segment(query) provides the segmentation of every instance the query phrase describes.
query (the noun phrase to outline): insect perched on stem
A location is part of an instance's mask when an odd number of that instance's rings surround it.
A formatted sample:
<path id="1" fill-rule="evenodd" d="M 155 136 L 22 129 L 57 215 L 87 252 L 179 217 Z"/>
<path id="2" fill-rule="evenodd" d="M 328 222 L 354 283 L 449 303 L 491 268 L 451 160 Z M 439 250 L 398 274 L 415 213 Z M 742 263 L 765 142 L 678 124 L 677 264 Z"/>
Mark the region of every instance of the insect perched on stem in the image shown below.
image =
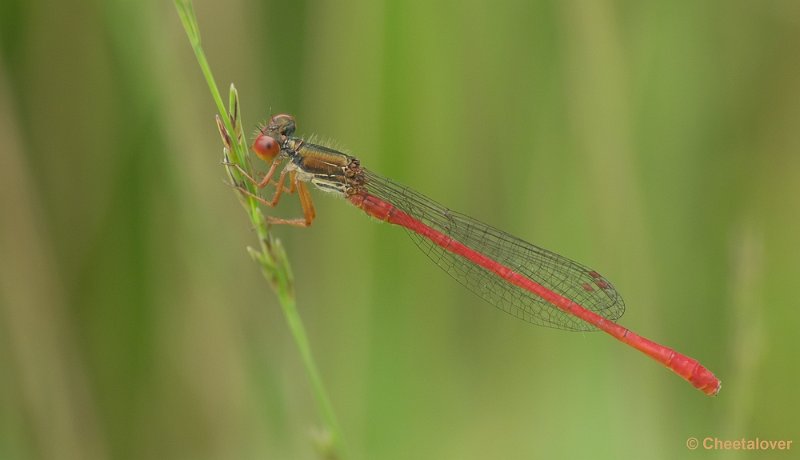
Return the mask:
<path id="1" fill-rule="evenodd" d="M 614 322 L 624 313 L 624 302 L 612 284 L 597 272 L 567 258 L 529 243 L 469 217 L 452 211 L 419 193 L 363 168 L 358 159 L 332 149 L 293 136 L 296 128 L 294 116 L 284 114 L 273 115 L 255 139 L 251 149 L 270 166 L 263 178 L 257 180 L 236 164 L 239 172 L 260 190 L 271 184 L 275 188 L 270 200 L 237 186 L 240 191 L 273 208 L 284 193 L 297 193 L 303 210 L 303 218 L 286 219 L 268 216 L 268 223 L 308 227 L 317 216 L 306 183 L 310 183 L 320 190 L 341 196 L 370 216 L 405 228 L 414 241 L 433 261 L 464 286 L 503 311 L 534 324 L 574 331 L 601 330 L 656 360 L 708 395 L 716 395 L 722 384 L 709 370 L 693 359 L 638 335 Z"/>

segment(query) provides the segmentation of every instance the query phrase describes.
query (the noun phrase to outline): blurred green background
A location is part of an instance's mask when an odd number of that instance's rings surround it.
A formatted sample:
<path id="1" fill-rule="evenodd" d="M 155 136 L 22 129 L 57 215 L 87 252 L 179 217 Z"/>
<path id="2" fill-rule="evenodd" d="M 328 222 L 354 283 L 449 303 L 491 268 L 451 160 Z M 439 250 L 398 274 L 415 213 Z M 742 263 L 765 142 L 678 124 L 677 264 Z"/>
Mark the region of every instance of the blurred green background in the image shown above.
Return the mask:
<path id="1" fill-rule="evenodd" d="M 362 159 L 363 164 L 461 211 L 595 268 L 614 282 L 629 306 L 621 324 L 702 361 L 724 381 L 719 397 L 708 398 L 666 370 L 602 333 L 572 333 L 530 326 L 483 303 L 428 261 L 401 230 L 369 219 L 345 202 L 314 192 L 319 216 L 312 229 L 276 228 L 292 259 L 301 313 L 354 459 L 761 458 L 761 452 L 691 452 L 684 446 L 688 437 L 787 439 L 800 443 L 797 288 L 800 276 L 800 2 L 787 1 L 457 1 L 377 1 L 200 2 L 195 3 L 204 43 L 219 85 L 237 84 L 248 131 L 275 111 L 295 114 L 302 135 L 317 134 Z M 313 459 L 320 422 L 310 385 L 273 294 L 244 250 L 255 237 L 225 178 L 213 104 L 171 1 L 2 1 L 0 16 L 0 459 Z M 275 214 L 298 216 L 296 201 L 285 200 Z M 768 455 L 786 459 L 800 448 Z"/>

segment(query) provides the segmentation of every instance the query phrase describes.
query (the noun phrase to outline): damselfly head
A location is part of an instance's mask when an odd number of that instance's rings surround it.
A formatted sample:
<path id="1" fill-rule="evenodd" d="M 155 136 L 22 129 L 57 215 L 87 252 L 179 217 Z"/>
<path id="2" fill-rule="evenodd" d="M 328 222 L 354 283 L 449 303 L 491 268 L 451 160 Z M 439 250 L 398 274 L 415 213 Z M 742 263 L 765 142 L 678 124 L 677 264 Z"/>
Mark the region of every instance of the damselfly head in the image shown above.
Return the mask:
<path id="1" fill-rule="evenodd" d="M 287 114 L 278 114 L 272 116 L 267 124 L 259 129 L 259 133 L 254 142 L 251 148 L 260 158 L 266 161 L 271 161 L 280 153 L 281 149 L 285 142 L 294 132 L 296 127 L 294 117 Z"/>

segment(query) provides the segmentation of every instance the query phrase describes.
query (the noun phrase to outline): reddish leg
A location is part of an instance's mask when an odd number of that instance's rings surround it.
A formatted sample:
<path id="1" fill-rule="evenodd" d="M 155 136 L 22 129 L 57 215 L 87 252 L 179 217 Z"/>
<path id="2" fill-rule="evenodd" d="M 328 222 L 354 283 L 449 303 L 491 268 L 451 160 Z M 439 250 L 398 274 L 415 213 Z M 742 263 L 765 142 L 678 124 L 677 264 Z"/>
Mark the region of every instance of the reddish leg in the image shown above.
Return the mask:
<path id="1" fill-rule="evenodd" d="M 267 200 L 260 196 L 249 191 L 243 187 L 236 185 L 234 186 L 242 193 L 251 197 L 261 203 L 271 207 L 275 207 L 279 201 L 283 191 L 285 190 L 291 193 L 294 191 L 290 188 L 288 189 L 283 185 L 285 181 L 288 171 L 284 168 L 281 173 L 277 182 L 275 191 L 271 200 Z M 295 188 L 293 184 L 291 188 Z"/>
<path id="2" fill-rule="evenodd" d="M 301 227 L 306 227 L 310 226 L 316 216 L 314 205 L 309 192 L 305 184 L 297 180 L 295 172 L 291 172 L 290 179 L 291 189 L 297 189 L 303 211 L 304 217 L 291 219 L 278 218 L 271 216 L 267 216 L 266 219 L 269 224 L 282 225 L 289 225 Z"/>
<path id="3" fill-rule="evenodd" d="M 267 223 L 278 225 L 289 225 L 301 227 L 306 227 L 310 226 L 316 216 L 316 212 L 309 192 L 305 184 L 297 180 L 295 171 L 293 171 L 289 174 L 290 186 L 287 191 L 291 193 L 297 190 L 304 216 L 305 217 L 289 219 L 266 216 Z M 240 186 L 235 186 L 241 193 L 254 199 L 260 203 L 270 207 L 275 207 L 280 198 L 282 190 L 286 188 L 282 185 L 288 172 L 284 168 L 278 180 L 278 186 L 272 200 L 267 200 L 260 196 L 251 192 Z"/>
<path id="4" fill-rule="evenodd" d="M 240 165 L 225 160 L 222 164 L 226 166 L 231 166 L 236 168 L 241 175 L 255 186 L 260 189 L 265 187 L 272 182 L 271 181 L 280 163 L 281 159 L 280 157 L 276 157 L 267 173 L 265 175 L 261 180 L 257 180 L 249 174 Z M 283 190 L 292 193 L 294 193 L 287 189 Z"/>

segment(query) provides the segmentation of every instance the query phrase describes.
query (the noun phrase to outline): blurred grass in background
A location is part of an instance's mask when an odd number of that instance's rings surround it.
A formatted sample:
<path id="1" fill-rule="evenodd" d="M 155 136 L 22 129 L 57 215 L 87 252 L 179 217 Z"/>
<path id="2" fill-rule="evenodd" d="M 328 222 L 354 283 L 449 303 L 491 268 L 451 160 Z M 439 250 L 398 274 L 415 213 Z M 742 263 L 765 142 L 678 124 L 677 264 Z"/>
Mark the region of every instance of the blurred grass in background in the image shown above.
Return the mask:
<path id="1" fill-rule="evenodd" d="M 301 134 L 318 134 L 359 157 L 366 166 L 466 213 L 595 268 L 615 282 L 630 308 L 622 324 L 701 360 L 724 381 L 719 398 L 707 398 L 673 375 L 604 335 L 570 333 L 529 326 L 488 306 L 443 274 L 397 229 L 371 221 L 347 204 L 316 193 L 319 219 L 307 230 L 277 228 L 292 259 L 301 311 L 354 458 L 683 458 L 687 437 L 797 439 L 800 374 L 797 355 L 800 206 L 800 4 L 794 1 L 676 2 L 382 2 L 196 2 L 206 52 L 221 88 L 235 81 L 242 99 L 244 121 L 254 126 L 275 111 L 295 114 Z M 0 459 L 315 458 L 312 439 L 319 424 L 309 385 L 273 295 L 244 250 L 254 236 L 224 180 L 212 103 L 171 2 L 33 2 L 4 0 L 0 10 Z M 276 213 L 295 216 L 300 208 L 288 199 Z M 732 452 L 730 456 L 757 458 L 764 452 Z"/>

